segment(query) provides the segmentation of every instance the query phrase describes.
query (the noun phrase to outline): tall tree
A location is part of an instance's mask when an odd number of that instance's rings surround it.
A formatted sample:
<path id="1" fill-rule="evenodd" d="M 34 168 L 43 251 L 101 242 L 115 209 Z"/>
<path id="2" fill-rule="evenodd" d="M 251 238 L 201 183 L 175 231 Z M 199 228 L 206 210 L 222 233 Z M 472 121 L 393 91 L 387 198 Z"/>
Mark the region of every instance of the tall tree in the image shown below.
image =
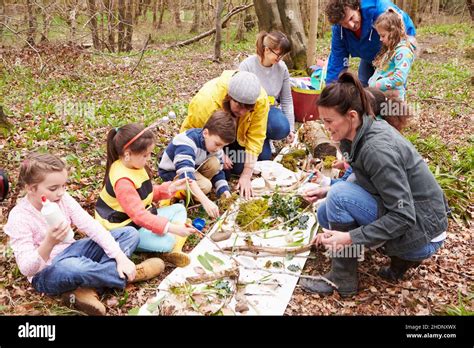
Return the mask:
<path id="1" fill-rule="evenodd" d="M 118 0 L 118 22 L 119 20 L 118 29 L 118 33 L 117 46 L 118 52 L 120 52 L 124 51 L 125 45 L 124 38 L 125 40 L 125 20 L 126 4 L 126 0 Z"/>
<path id="2" fill-rule="evenodd" d="M 201 9 L 199 5 L 201 3 L 202 5 L 203 0 L 193 0 L 193 22 L 190 31 L 192 33 L 198 32 L 200 30 L 201 24 Z"/>
<path id="3" fill-rule="evenodd" d="M 91 31 L 92 37 L 93 45 L 95 49 L 100 50 L 101 48 L 101 43 L 99 39 L 98 29 L 97 24 L 97 12 L 96 7 L 95 0 L 88 0 L 87 5 L 88 3 L 88 12 L 90 17 L 89 22 L 89 26 Z"/>
<path id="4" fill-rule="evenodd" d="M 27 37 L 27 41 L 29 45 L 34 46 L 35 44 L 35 39 L 36 33 L 37 23 L 34 5 L 32 0 L 27 0 L 27 14 L 28 26 Z"/>
<path id="5" fill-rule="evenodd" d="M 319 8 L 319 0 L 311 0 L 310 5 L 310 13 L 309 20 L 310 24 L 308 44 L 307 59 L 307 66 L 309 67 L 316 63 L 316 45 L 318 28 Z"/>
<path id="6" fill-rule="evenodd" d="M 114 6 L 116 0 L 105 0 L 104 4 L 106 8 L 107 14 L 107 31 L 108 45 L 111 51 L 115 53 L 115 21 Z"/>
<path id="7" fill-rule="evenodd" d="M 0 0 L 0 22 L 4 23 L 6 21 L 5 12 L 5 5 L 4 0 Z M 2 36 L 3 30 L 3 26 L 0 26 L 0 37 Z"/>
<path id="8" fill-rule="evenodd" d="M 216 33 L 215 36 L 214 59 L 215 62 L 219 62 L 221 57 L 221 53 L 222 31 L 222 20 L 221 16 L 223 11 L 224 5 L 224 0 L 217 0 L 217 4 L 215 22 Z"/>
<path id="9" fill-rule="evenodd" d="M 472 20 L 474 21 L 474 1 L 472 0 L 466 0 L 467 4 L 470 14 Z"/>
<path id="10" fill-rule="evenodd" d="M 132 50 L 133 27 L 134 23 L 134 17 L 135 1 L 133 0 L 126 0 L 125 25 L 124 50 L 128 52 Z"/>

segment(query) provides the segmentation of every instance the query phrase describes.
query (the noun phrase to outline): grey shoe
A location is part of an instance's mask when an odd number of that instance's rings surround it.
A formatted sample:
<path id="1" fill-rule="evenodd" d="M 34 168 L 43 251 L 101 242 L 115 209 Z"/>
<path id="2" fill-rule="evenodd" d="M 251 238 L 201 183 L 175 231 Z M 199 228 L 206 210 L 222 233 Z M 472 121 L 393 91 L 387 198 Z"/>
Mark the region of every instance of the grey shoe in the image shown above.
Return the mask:
<path id="1" fill-rule="evenodd" d="M 306 291 L 323 295 L 328 295 L 332 294 L 334 290 L 337 290 L 342 297 L 352 296 L 358 292 L 358 276 L 357 272 L 358 262 L 358 257 L 333 257 L 331 260 L 331 270 L 323 276 L 338 286 L 338 288 L 336 289 L 332 286 L 323 280 L 305 279 L 300 279 L 300 286 Z M 350 231 L 350 230 L 358 227 L 358 225 L 352 224 L 339 224 L 331 223 L 331 228 L 338 231 Z"/>

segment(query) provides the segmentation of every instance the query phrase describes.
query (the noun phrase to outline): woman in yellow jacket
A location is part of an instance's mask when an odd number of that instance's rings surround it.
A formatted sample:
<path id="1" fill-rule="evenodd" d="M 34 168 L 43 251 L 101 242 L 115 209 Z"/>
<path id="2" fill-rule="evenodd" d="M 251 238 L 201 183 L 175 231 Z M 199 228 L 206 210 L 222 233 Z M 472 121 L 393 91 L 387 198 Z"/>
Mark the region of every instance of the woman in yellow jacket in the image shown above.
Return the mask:
<path id="1" fill-rule="evenodd" d="M 216 109 L 223 109 L 230 112 L 232 116 L 236 118 L 237 126 L 236 142 L 224 148 L 224 169 L 229 170 L 234 174 L 240 175 L 238 186 L 241 195 L 248 199 L 252 194 L 251 179 L 255 163 L 262 150 L 266 136 L 269 107 L 268 95 L 261 86 L 258 77 L 251 72 L 227 70 L 218 77 L 207 82 L 192 99 L 189 105 L 188 114 L 181 127 L 181 132 L 194 128 L 202 128 Z"/>

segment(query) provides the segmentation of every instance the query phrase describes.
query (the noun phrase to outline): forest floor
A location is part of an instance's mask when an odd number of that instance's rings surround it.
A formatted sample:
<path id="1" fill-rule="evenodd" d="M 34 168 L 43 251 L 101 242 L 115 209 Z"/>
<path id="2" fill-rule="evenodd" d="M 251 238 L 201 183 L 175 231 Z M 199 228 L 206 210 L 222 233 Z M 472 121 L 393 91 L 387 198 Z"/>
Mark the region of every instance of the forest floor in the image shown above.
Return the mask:
<path id="1" fill-rule="evenodd" d="M 65 158 L 69 167 L 69 191 L 91 214 L 102 183 L 105 165 L 105 137 L 110 128 L 133 122 L 149 124 L 172 110 L 178 115 L 177 120 L 160 129 L 152 166 L 156 169 L 157 157 L 178 130 L 191 98 L 206 81 L 219 75 L 222 70 L 235 68 L 247 55 L 253 54 L 255 32 L 246 33 L 247 42 L 234 43 L 224 40 L 222 64 L 212 63 L 212 41 L 208 39 L 190 46 L 172 50 L 165 48 L 166 42 L 153 43 L 141 58 L 139 50 L 131 54 L 96 53 L 76 46 L 56 43 L 39 46 L 43 69 L 37 53 L 29 49 L 0 48 L 0 103 L 14 128 L 8 135 L 0 133 L 0 166 L 8 171 L 15 185 L 20 163 L 29 150 L 46 150 Z M 398 283 L 387 283 L 376 275 L 377 270 L 388 262 L 388 258 L 376 251 L 367 252 L 359 267 L 360 292 L 351 298 L 343 299 L 336 294 L 324 298 L 305 293 L 297 286 L 285 314 L 290 315 L 417 315 L 472 314 L 474 309 L 474 266 L 472 216 L 473 211 L 474 125 L 473 85 L 474 57 L 474 31 L 471 24 L 460 23 L 448 25 L 435 25 L 421 28 L 418 33 L 421 54 L 414 64 L 408 85 L 408 100 L 419 112 L 406 134 L 426 159 L 449 198 L 455 214 L 450 220 L 447 240 L 438 253 L 415 270 L 410 271 L 404 280 Z M 16 189 L 0 207 L 0 314 L 15 315 L 72 315 L 81 313 L 61 305 L 59 299 L 37 294 L 19 270 L 3 229 L 9 211 L 20 193 Z M 159 278 L 139 284 L 131 284 L 123 291 L 111 291 L 102 296 L 109 315 L 125 315 L 154 295 L 158 284 L 173 269 L 170 265 Z M 328 270 L 329 260 L 321 251 L 313 252 L 304 269 L 304 274 L 322 274 Z M 326 58 L 329 52 L 329 37 L 318 41 L 318 58 Z M 191 237 L 185 247 L 189 252 L 198 240 Z M 147 256 L 142 254 L 132 257 L 137 263 Z M 190 215 L 196 216 L 203 213 L 196 208 Z"/>

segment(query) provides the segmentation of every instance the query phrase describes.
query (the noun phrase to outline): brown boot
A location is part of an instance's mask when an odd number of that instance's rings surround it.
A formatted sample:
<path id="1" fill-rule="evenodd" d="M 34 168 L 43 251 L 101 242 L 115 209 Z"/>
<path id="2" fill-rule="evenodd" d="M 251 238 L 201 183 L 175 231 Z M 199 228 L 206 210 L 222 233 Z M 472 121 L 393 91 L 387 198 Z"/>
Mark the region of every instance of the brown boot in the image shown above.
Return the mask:
<path id="1" fill-rule="evenodd" d="M 95 316 L 102 316 L 106 314 L 106 309 L 104 305 L 100 302 L 99 297 L 95 289 L 89 288 L 77 288 L 76 290 L 62 294 L 62 299 L 65 305 L 69 307 L 73 306 L 74 307 L 88 315 Z"/>
<path id="2" fill-rule="evenodd" d="M 165 269 L 165 265 L 163 261 L 159 258 L 149 258 L 136 266 L 136 277 L 131 283 L 148 280 L 153 278 L 159 275 Z"/>

